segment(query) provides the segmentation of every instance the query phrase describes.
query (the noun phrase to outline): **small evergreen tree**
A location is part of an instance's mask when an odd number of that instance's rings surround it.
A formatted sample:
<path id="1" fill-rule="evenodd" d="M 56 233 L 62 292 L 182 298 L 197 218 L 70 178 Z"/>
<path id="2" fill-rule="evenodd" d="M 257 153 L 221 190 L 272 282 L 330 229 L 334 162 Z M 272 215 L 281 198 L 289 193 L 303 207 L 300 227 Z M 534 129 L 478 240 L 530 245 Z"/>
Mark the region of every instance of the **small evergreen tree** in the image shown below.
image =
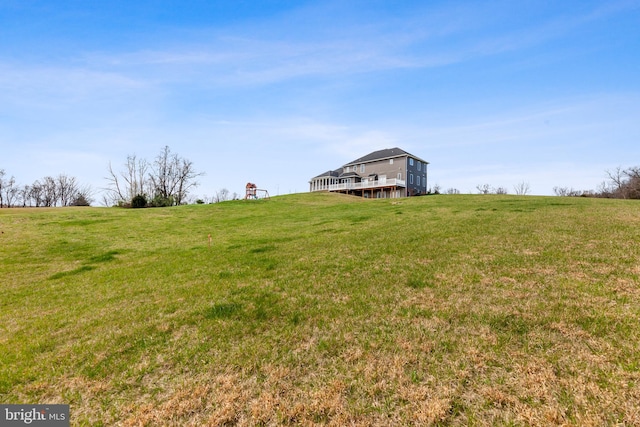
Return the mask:
<path id="1" fill-rule="evenodd" d="M 134 197 L 131 202 L 131 207 L 134 208 L 145 208 L 147 205 L 147 201 L 145 196 L 141 194 L 139 194 Z"/>
<path id="2" fill-rule="evenodd" d="M 90 202 L 87 199 L 83 194 L 78 194 L 71 203 L 70 206 L 90 206 Z"/>

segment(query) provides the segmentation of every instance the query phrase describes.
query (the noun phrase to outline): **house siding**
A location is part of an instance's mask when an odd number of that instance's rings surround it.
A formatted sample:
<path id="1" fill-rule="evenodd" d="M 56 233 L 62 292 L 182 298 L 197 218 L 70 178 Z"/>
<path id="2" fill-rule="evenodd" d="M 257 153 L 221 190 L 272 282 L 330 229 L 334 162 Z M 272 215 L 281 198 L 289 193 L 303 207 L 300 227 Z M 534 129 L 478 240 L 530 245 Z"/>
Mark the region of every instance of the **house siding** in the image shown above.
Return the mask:
<path id="1" fill-rule="evenodd" d="M 390 164 L 389 159 L 382 160 L 373 162 L 366 164 L 365 168 L 364 177 L 374 174 L 379 177 L 383 175 L 388 179 L 397 178 L 399 173 L 401 174 L 401 178 L 399 179 L 406 180 L 406 162 L 402 161 L 397 161 L 400 159 L 394 159 L 393 164 Z"/>
<path id="2" fill-rule="evenodd" d="M 377 151 L 344 165 L 339 169 L 312 178 L 309 182 L 311 191 L 333 191 L 356 195 L 369 198 L 391 198 L 422 195 L 427 191 L 427 162 L 398 148 Z"/>
<path id="3" fill-rule="evenodd" d="M 407 169 L 407 195 L 409 196 L 422 195 L 427 193 L 427 167 L 428 163 L 414 157 L 407 157 L 405 164 Z M 420 178 L 420 182 L 418 185 L 418 176 Z"/>

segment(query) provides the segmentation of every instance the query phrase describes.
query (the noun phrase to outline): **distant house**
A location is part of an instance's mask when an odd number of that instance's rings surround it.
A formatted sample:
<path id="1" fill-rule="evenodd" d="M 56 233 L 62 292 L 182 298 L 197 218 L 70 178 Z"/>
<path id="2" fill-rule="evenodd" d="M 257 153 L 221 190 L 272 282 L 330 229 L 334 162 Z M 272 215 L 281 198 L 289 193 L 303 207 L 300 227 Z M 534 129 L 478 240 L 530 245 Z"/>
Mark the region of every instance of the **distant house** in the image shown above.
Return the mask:
<path id="1" fill-rule="evenodd" d="M 427 194 L 427 168 L 428 162 L 397 147 L 376 151 L 350 162 L 335 170 L 331 170 L 312 178 L 309 183 L 311 192 L 320 191 L 339 192 L 369 198 L 397 198 Z"/>

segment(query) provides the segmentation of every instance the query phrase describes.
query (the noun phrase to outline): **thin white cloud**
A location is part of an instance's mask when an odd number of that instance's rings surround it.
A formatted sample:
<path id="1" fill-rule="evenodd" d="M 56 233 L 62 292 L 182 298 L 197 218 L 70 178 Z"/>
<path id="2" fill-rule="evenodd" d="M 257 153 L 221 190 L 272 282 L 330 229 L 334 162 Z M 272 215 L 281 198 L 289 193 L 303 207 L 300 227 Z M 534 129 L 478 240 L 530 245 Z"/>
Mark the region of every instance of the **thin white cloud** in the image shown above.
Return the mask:
<path id="1" fill-rule="evenodd" d="M 523 49 L 539 45 L 564 36 L 579 27 L 637 7 L 639 2 L 622 1 L 585 11 L 580 14 L 566 15 L 532 24 L 528 27 L 489 31 L 479 36 L 478 30 L 490 28 L 496 18 L 488 15 L 481 5 L 454 6 L 436 10 L 422 9 L 413 17 L 391 18 L 389 23 L 353 23 L 346 30 L 326 22 L 309 24 L 323 37 L 303 31 L 302 35 L 282 32 L 274 29 L 248 32 L 245 28 L 196 33 L 185 42 L 173 42 L 170 47 L 156 50 L 146 49 L 140 51 L 88 55 L 87 62 L 99 68 L 106 67 L 127 74 L 146 77 L 161 82 L 183 81 L 196 78 L 204 85 L 257 85 L 274 83 L 301 77 L 343 75 L 412 68 L 433 68 Z M 303 28 L 306 21 L 315 21 L 304 11 L 296 11 L 294 17 L 300 20 L 298 27 Z M 317 27 L 324 23 L 330 26 L 331 33 Z M 513 5 L 506 8 L 515 12 Z M 508 15 L 499 18 L 507 21 Z"/>
<path id="2" fill-rule="evenodd" d="M 105 87 L 138 87 L 142 85 L 160 85 L 181 82 L 204 86 L 247 85 L 264 85 L 302 77 L 341 76 L 391 70 L 439 67 L 535 46 L 563 36 L 578 27 L 638 7 L 638 1 L 621 1 L 598 7 L 579 14 L 543 21 L 526 28 L 495 30 L 479 36 L 478 31 L 494 24 L 495 19 L 483 10 L 483 5 L 452 6 L 438 9 L 421 8 L 415 11 L 414 16 L 391 17 L 388 21 L 356 22 L 344 29 L 329 22 L 315 22 L 314 9 L 295 11 L 293 15 L 279 19 L 300 19 L 300 29 L 308 22 L 315 32 L 303 31 L 302 35 L 281 32 L 269 21 L 268 29 L 248 31 L 244 27 L 195 32 L 178 41 L 170 41 L 167 47 L 155 49 L 147 47 L 138 51 L 118 52 L 87 52 L 71 60 L 73 65 L 1 67 L 0 87 L 26 87 L 31 84 L 38 88 L 47 87 L 73 93 Z M 321 28 L 327 24 L 331 31 Z M 505 21 L 509 16 L 499 16 Z"/>
<path id="3" fill-rule="evenodd" d="M 149 87 L 142 81 L 121 73 L 78 67 L 72 67 L 61 65 L 32 65 L 16 63 L 5 63 L 0 65 L 0 99 L 6 108 L 33 108 L 59 110 L 71 105 L 84 102 L 98 103 L 108 99 L 115 99 L 129 93 L 148 91 Z"/>

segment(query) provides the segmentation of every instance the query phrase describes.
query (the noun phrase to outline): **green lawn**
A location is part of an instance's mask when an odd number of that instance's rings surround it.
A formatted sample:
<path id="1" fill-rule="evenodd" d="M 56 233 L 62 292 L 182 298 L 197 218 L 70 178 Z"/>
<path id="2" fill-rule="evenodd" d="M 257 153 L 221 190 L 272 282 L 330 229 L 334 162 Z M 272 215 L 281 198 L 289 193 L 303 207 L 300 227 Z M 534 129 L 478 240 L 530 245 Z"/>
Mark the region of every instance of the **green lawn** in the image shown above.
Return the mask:
<path id="1" fill-rule="evenodd" d="M 375 201 L 330 194 L 299 194 L 263 200 L 139 210 L 108 208 L 0 209 L 0 403 L 68 403 L 73 425 L 279 425 L 283 424 L 380 425 L 640 425 L 640 204 L 633 201 L 576 198 L 461 195 Z"/>

